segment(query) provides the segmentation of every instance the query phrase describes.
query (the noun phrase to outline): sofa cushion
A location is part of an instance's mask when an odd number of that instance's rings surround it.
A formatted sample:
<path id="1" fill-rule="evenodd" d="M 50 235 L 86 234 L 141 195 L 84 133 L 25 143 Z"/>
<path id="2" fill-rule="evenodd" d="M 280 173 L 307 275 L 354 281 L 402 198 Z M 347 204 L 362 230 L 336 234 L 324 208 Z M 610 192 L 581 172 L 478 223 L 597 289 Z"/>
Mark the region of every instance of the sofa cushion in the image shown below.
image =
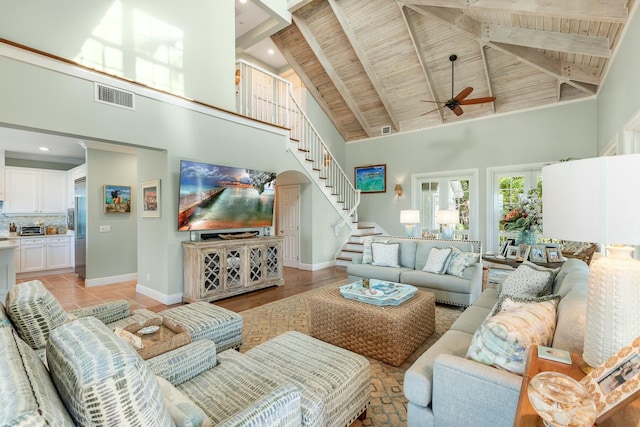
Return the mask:
<path id="1" fill-rule="evenodd" d="M 373 261 L 372 248 L 371 246 L 373 239 L 372 237 L 368 237 L 363 240 L 363 246 L 362 263 L 365 264 L 371 264 Z"/>
<path id="2" fill-rule="evenodd" d="M 466 356 L 481 363 L 493 366 L 521 375 L 524 371 L 528 349 L 529 345 L 551 345 L 556 322 L 556 312 L 559 296 L 553 295 L 537 298 L 523 298 L 506 295 L 501 296 L 491 314 L 482 324 L 474 334 Z"/>
<path id="3" fill-rule="evenodd" d="M 455 330 L 459 330 L 473 335 L 475 332 L 489 315 L 491 312 L 493 307 L 487 308 L 474 304 L 466 309 L 462 315 L 451 325 L 450 329 Z"/>
<path id="4" fill-rule="evenodd" d="M 433 289 L 437 289 L 453 293 L 459 293 L 470 294 L 472 290 L 472 283 L 470 280 L 450 275 L 439 275 L 419 270 L 409 270 L 401 273 L 400 276 L 400 282 L 406 284 Z"/>
<path id="5" fill-rule="evenodd" d="M 451 252 L 451 248 L 432 248 L 429 253 L 426 264 L 422 269 L 424 271 L 437 274 L 443 274 L 446 272 L 449 259 Z"/>
<path id="6" fill-rule="evenodd" d="M 408 271 L 414 271 L 409 269 L 401 267 L 396 268 L 375 266 L 368 264 L 352 264 L 347 267 L 348 274 L 353 278 L 372 278 L 399 283 L 401 274 Z"/>
<path id="7" fill-rule="evenodd" d="M 44 286 L 40 281 L 35 280 L 25 282 L 12 287 L 6 297 L 6 308 L 8 315 L 21 338 L 33 349 L 38 350 L 45 347 L 51 331 L 58 327 L 68 320 L 69 316 L 56 299 Z"/>
<path id="8" fill-rule="evenodd" d="M 486 288 L 476 300 L 473 305 L 486 308 L 492 310 L 497 302 L 499 295 L 497 289 L 493 288 Z"/>
<path id="9" fill-rule="evenodd" d="M 451 255 L 446 271 L 447 274 L 455 275 L 459 277 L 463 277 L 465 272 L 466 267 L 468 267 L 478 262 L 480 257 L 480 253 L 468 252 L 464 252 L 455 246 L 451 246 Z"/>
<path id="10" fill-rule="evenodd" d="M 373 260 L 372 265 L 376 266 L 387 267 L 399 267 L 398 260 L 399 248 L 399 244 L 395 243 L 390 243 L 372 242 L 372 248 Z"/>
<path id="11" fill-rule="evenodd" d="M 0 405 L 0 425 L 5 426 L 71 426 L 73 422 L 58 394 L 46 368 L 34 350 L 18 337 L 17 333 L 11 328 L 0 328 L 0 396 L 2 396 L 2 405 Z"/>
<path id="12" fill-rule="evenodd" d="M 209 418 L 197 405 L 178 390 L 168 381 L 160 376 L 155 375 L 157 380 L 166 406 L 173 422 L 179 427 L 209 427 L 213 425 Z"/>
<path id="13" fill-rule="evenodd" d="M 562 349 L 578 354 L 582 354 L 584 345 L 585 328 L 587 305 L 587 290 L 583 288 L 578 288 L 571 291 L 561 299 L 557 309 L 557 320 L 552 347 Z"/>
<path id="14" fill-rule="evenodd" d="M 553 287 L 553 293 L 561 295 L 563 297 L 576 287 L 584 290 L 588 289 L 589 270 L 589 266 L 581 260 L 575 259 L 568 259 L 563 265 L 555 277 Z"/>
<path id="15" fill-rule="evenodd" d="M 169 426 L 173 425 L 160 391 L 157 381 L 146 364 L 129 344 L 119 338 L 105 325 L 96 318 L 86 317 L 66 323 L 52 331 L 46 350 L 51 376 L 76 425 L 112 425 Z"/>
<path id="16" fill-rule="evenodd" d="M 524 261 L 515 271 L 508 275 L 502 284 L 500 295 L 525 296 L 536 297 L 549 294 L 551 292 L 553 280 L 555 276 L 555 270 L 544 268 L 528 262 Z"/>

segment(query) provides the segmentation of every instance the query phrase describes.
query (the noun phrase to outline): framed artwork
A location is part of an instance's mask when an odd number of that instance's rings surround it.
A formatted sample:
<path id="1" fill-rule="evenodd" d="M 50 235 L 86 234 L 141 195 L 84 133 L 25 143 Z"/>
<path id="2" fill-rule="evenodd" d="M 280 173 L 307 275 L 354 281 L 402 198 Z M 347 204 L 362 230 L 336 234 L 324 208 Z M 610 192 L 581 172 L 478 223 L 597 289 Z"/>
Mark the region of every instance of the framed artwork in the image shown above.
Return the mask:
<path id="1" fill-rule="evenodd" d="M 548 247 L 546 248 L 547 258 L 547 262 L 562 262 L 562 254 L 560 248 L 556 247 Z"/>
<path id="2" fill-rule="evenodd" d="M 500 255 L 507 257 L 507 250 L 509 247 L 510 246 L 514 246 L 515 244 L 515 239 L 507 239 L 503 247 L 501 247 L 500 251 Z"/>
<path id="3" fill-rule="evenodd" d="M 131 213 L 131 186 L 110 185 L 106 184 L 104 187 L 104 213 Z"/>
<path id="4" fill-rule="evenodd" d="M 597 421 L 598 423 L 610 415 L 613 409 L 631 402 L 640 394 L 640 336 L 629 345 L 622 348 L 619 352 L 612 356 L 580 381 L 589 392 L 596 405 Z"/>
<path id="5" fill-rule="evenodd" d="M 533 245 L 532 247 L 531 245 L 531 250 L 529 256 L 530 261 L 536 263 L 546 263 L 547 261 L 547 248 L 543 245 Z"/>
<path id="6" fill-rule="evenodd" d="M 518 251 L 519 247 L 514 245 L 508 245 L 506 249 L 506 253 L 505 257 L 509 259 L 514 259 L 518 258 Z"/>
<path id="7" fill-rule="evenodd" d="M 381 193 L 386 192 L 386 164 L 380 164 L 378 165 L 371 165 L 356 167 L 354 168 L 355 178 L 355 188 L 361 190 L 362 193 Z"/>
<path id="8" fill-rule="evenodd" d="M 527 260 L 531 249 L 531 245 L 521 244 L 518 247 L 517 258 L 515 259 L 522 260 Z"/>
<path id="9" fill-rule="evenodd" d="M 140 193 L 140 198 L 141 202 L 140 213 L 141 217 L 160 217 L 160 180 L 151 180 L 141 184 Z"/>

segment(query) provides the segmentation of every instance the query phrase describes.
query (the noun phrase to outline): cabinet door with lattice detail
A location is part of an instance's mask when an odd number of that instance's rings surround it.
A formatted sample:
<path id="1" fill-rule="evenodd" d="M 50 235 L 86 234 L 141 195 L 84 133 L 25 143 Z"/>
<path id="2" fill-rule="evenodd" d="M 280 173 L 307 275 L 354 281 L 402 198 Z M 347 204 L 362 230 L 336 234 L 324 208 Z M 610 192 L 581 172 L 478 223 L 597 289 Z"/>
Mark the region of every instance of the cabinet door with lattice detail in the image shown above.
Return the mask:
<path id="1" fill-rule="evenodd" d="M 282 278 L 282 246 L 281 242 L 268 243 L 270 244 L 265 245 L 266 253 L 265 261 L 266 277 L 267 279 L 274 278 Z"/>
<path id="2" fill-rule="evenodd" d="M 247 286 L 250 287 L 261 283 L 265 281 L 265 244 L 260 244 L 258 245 L 250 245 L 247 247 L 248 255 L 248 269 Z"/>
<path id="3" fill-rule="evenodd" d="M 224 262 L 223 263 L 224 250 L 222 249 L 209 249 L 205 251 L 202 251 L 201 258 L 202 278 L 199 298 L 201 298 L 223 292 L 224 288 L 223 277 L 222 273 Z"/>
<path id="4" fill-rule="evenodd" d="M 243 246 L 230 246 L 225 249 L 225 266 L 224 279 L 225 277 L 224 288 L 228 291 L 243 288 L 245 283 L 244 279 L 246 268 L 245 266 L 246 262 L 246 248 Z"/>

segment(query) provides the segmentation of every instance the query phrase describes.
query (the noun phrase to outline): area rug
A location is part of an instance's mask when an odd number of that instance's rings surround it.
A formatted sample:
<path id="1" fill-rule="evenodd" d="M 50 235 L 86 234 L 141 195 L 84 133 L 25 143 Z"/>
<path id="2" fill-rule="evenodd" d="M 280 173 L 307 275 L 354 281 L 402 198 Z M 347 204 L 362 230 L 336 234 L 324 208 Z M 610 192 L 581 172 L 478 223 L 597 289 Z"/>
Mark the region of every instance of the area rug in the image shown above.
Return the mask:
<path id="1" fill-rule="evenodd" d="M 362 422 L 356 421 L 351 427 L 370 426 L 405 426 L 407 422 L 407 401 L 403 394 L 403 386 L 404 374 L 407 368 L 448 330 L 451 325 L 459 316 L 464 309 L 458 307 L 436 304 L 436 326 L 435 331 L 400 367 L 395 367 L 371 358 L 371 401 L 367 414 L 367 419 Z M 267 340 L 292 329 L 309 335 L 309 297 L 324 289 L 320 288 L 241 312 L 244 321 L 243 344 L 239 351 L 244 352 Z M 343 281 L 327 287 L 337 287 L 347 282 Z"/>

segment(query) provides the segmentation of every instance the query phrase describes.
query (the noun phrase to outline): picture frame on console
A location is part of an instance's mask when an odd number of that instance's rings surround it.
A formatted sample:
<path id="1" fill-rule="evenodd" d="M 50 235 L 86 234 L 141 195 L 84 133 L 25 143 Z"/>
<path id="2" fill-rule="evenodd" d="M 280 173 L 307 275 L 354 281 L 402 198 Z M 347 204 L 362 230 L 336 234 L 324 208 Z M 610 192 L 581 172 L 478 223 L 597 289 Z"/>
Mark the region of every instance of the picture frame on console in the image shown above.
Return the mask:
<path id="1" fill-rule="evenodd" d="M 523 261 L 528 259 L 530 251 L 531 251 L 531 245 L 521 244 L 518 247 L 516 260 L 521 260 Z"/>
<path id="2" fill-rule="evenodd" d="M 143 182 L 140 186 L 140 201 L 141 199 L 140 213 L 141 217 L 160 217 L 160 209 L 161 205 L 160 194 L 160 179 Z"/>
<path id="3" fill-rule="evenodd" d="M 543 245 L 532 245 L 531 250 L 529 256 L 530 261 L 536 263 L 547 263 L 547 248 Z"/>
<path id="4" fill-rule="evenodd" d="M 518 258 L 518 253 L 519 247 L 517 246 L 512 245 L 508 245 L 506 249 L 506 253 L 505 257 L 509 259 L 514 259 L 514 260 Z"/>
<path id="5" fill-rule="evenodd" d="M 556 247 L 548 247 L 546 248 L 547 258 L 547 262 L 551 263 L 556 262 L 562 262 L 562 254 L 560 248 Z"/>
<path id="6" fill-rule="evenodd" d="M 354 168 L 355 180 L 355 187 L 363 193 L 382 193 L 386 192 L 386 164 L 380 164 L 376 165 L 368 165 L 356 167 Z"/>

